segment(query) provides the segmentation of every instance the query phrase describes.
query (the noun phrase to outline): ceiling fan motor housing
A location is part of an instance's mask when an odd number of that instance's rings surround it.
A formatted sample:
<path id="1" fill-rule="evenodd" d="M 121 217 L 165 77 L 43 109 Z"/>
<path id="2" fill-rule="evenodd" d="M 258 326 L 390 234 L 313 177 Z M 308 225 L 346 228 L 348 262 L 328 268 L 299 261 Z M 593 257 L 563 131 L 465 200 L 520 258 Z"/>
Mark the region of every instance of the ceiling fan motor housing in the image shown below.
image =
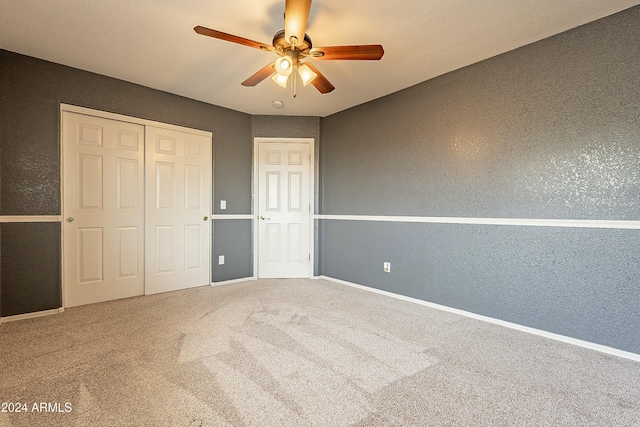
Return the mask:
<path id="1" fill-rule="evenodd" d="M 305 57 L 309 55 L 309 52 L 312 47 L 312 42 L 309 36 L 306 33 L 302 42 L 299 42 L 294 46 L 285 39 L 285 29 L 279 31 L 274 35 L 273 40 L 273 45 L 279 54 L 284 54 L 290 51 L 298 51 L 301 57 Z"/>

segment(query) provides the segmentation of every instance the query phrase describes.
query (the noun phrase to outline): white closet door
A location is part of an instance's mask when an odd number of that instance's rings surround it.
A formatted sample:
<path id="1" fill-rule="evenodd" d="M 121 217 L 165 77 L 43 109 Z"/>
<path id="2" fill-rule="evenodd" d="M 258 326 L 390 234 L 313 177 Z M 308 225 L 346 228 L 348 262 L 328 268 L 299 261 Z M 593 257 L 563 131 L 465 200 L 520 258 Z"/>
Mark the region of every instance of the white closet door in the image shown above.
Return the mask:
<path id="1" fill-rule="evenodd" d="M 145 293 L 150 294 L 188 288 L 210 284 L 210 249 L 211 229 L 210 225 L 211 173 L 211 137 L 148 126 L 146 130 L 146 264 L 146 280 Z"/>
<path id="2" fill-rule="evenodd" d="M 62 123 L 64 216 L 63 229 L 63 265 L 65 306 L 69 307 L 144 294 L 144 127 L 136 124 L 67 112 L 62 112 Z"/>
<path id="3" fill-rule="evenodd" d="M 296 278 L 309 277 L 310 265 L 310 192 L 309 188 L 310 172 L 310 146 L 305 143 L 260 143 L 258 154 L 259 175 L 258 194 L 258 277 L 263 278 Z"/>

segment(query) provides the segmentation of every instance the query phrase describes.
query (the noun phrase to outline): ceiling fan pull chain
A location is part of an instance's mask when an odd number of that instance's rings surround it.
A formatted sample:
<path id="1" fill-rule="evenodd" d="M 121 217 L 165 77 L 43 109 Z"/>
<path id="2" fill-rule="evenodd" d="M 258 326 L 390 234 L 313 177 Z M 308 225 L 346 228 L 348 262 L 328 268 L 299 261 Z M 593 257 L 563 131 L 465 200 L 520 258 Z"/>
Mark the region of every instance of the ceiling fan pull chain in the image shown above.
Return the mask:
<path id="1" fill-rule="evenodd" d="M 297 97 L 297 69 L 299 65 L 297 63 L 296 66 L 296 71 L 292 73 L 292 97 L 295 98 Z"/>

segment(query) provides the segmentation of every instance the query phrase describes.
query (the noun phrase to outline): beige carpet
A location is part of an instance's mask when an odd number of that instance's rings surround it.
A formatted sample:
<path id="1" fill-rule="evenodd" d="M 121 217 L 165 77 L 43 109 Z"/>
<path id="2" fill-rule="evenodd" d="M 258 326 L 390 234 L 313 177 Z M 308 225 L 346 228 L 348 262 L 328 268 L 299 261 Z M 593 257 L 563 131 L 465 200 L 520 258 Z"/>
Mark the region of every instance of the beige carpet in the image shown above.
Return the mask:
<path id="1" fill-rule="evenodd" d="M 640 364 L 626 360 L 322 280 L 262 280 L 231 285 L 195 289 L 74 308 L 57 315 L 2 324 L 0 328 L 0 402 L 27 403 L 27 413 L 0 413 L 0 426 L 390 426 L 640 426 Z"/>

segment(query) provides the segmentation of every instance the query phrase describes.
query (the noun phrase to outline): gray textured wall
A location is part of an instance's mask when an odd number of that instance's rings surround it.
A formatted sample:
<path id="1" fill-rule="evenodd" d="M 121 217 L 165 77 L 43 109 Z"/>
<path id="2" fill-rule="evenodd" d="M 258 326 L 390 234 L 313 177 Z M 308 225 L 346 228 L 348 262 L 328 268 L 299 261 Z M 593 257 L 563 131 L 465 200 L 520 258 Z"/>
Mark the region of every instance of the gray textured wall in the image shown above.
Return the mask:
<path id="1" fill-rule="evenodd" d="M 408 215 L 424 216 L 640 220 L 640 6 L 440 77 L 377 100 L 325 118 L 322 122 L 322 214 Z M 640 239 L 638 230 L 614 230 L 378 223 L 323 221 L 322 246 L 322 274 L 432 301 L 497 318 L 639 353 L 640 304 Z M 382 274 L 382 261 L 392 261 L 392 274 Z"/>
<path id="2" fill-rule="evenodd" d="M 214 132 L 214 194 L 225 193 L 230 212 L 247 213 L 251 205 L 251 116 L 245 114 L 96 74 L 0 50 L 0 214 L 5 215 L 60 215 L 59 104 L 66 103 Z M 54 282 L 42 280 L 31 282 L 24 288 L 27 279 L 11 272 L 6 263 L 7 257 L 23 257 L 30 262 L 38 262 L 30 254 L 30 246 L 40 246 L 47 251 L 60 251 L 59 239 L 39 239 L 37 233 L 12 233 L 10 242 L 3 238 L 1 293 L 2 315 L 18 314 L 34 307 L 45 309 L 59 307 L 60 279 L 56 271 L 51 271 L 52 277 L 58 277 Z M 238 242 L 217 238 L 215 251 L 220 251 L 227 245 L 236 245 Z M 14 225 L 3 224 L 2 231 L 13 229 Z M 57 293 L 55 298 L 48 297 L 52 290 Z M 11 255 L 3 249 L 11 245 Z M 14 295 L 21 295 L 17 301 Z"/>
<path id="3" fill-rule="evenodd" d="M 323 122 L 323 213 L 445 216 L 601 219 L 640 219 L 640 71 L 640 6 L 622 13 L 445 75 L 375 101 L 326 118 Z"/>
<path id="4" fill-rule="evenodd" d="M 0 118 L 2 122 L 2 142 L 0 204 L 2 215 L 27 215 L 31 214 L 56 215 L 60 213 L 59 120 L 59 103 L 65 103 L 209 131 L 214 133 L 214 192 L 219 191 L 228 195 L 229 213 L 236 209 L 238 213 L 249 209 L 251 201 L 250 185 L 251 167 L 251 116 L 245 114 L 100 75 L 0 50 L 0 66 L 3 70 L 0 86 Z M 227 194 L 225 187 L 232 184 L 234 191 Z"/>
<path id="5" fill-rule="evenodd" d="M 1 229 L 1 238 L 2 268 L 0 275 L 3 289 L 0 303 L 3 316 L 8 316 L 57 308 L 61 307 L 61 295 L 60 291 L 61 271 L 60 245 L 61 225 L 57 223 L 3 223 Z"/>
<path id="6" fill-rule="evenodd" d="M 320 167 L 321 139 L 321 120 L 319 117 L 297 116 L 266 116 L 253 116 L 252 121 L 252 133 L 253 137 L 311 138 L 315 138 L 314 169 L 315 185 L 314 212 L 317 213 L 321 212 L 321 200 L 320 196 L 321 180 Z M 321 259 L 321 241 L 320 237 L 321 223 L 315 221 L 315 233 L 314 246 L 315 244 L 314 274 L 318 275 L 320 271 Z"/>
<path id="7" fill-rule="evenodd" d="M 231 220 L 215 220 L 213 230 L 213 240 L 214 244 L 213 259 L 213 282 L 219 282 L 241 278 L 253 277 L 252 264 L 252 220 L 245 220 L 233 219 Z M 225 256 L 225 264 L 218 266 L 218 258 L 221 254 Z M 217 241 L 224 242 L 224 244 L 216 244 Z"/>
<path id="8" fill-rule="evenodd" d="M 627 230 L 408 223 L 382 223 L 362 221 L 325 221 L 322 237 L 324 247 L 323 274 L 349 281 L 527 326 L 613 347 L 640 354 L 640 327 L 638 269 L 640 258 L 640 232 Z M 391 262 L 391 273 L 384 273 L 382 266 L 385 261 Z"/>

